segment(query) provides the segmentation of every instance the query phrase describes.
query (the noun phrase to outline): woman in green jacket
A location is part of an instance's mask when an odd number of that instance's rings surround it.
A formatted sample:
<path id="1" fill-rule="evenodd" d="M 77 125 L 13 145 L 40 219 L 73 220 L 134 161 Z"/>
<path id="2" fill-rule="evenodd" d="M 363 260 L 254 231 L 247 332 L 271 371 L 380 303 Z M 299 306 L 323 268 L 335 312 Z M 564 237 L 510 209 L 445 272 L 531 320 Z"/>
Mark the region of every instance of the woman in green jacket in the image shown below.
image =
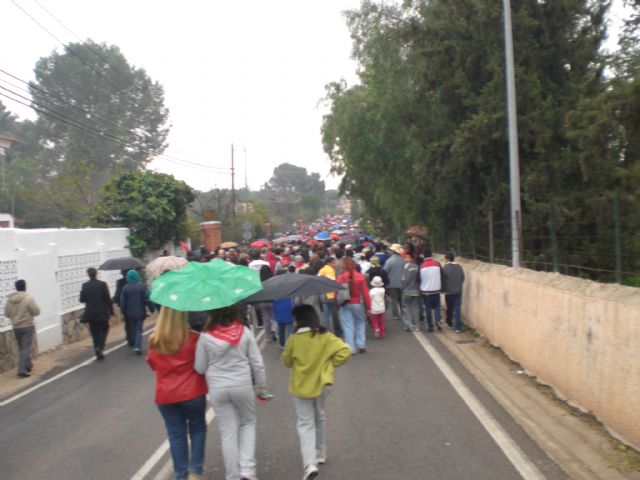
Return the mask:
<path id="1" fill-rule="evenodd" d="M 281 360 L 285 366 L 292 369 L 290 377 L 288 392 L 292 394 L 297 416 L 297 424 L 304 469 L 304 480 L 315 478 L 319 472 L 318 465 L 326 463 L 325 424 L 325 416 L 324 405 L 333 381 L 335 368 L 347 362 L 351 355 L 351 349 L 347 344 L 321 326 L 317 312 L 311 305 L 299 305 L 292 310 L 294 321 L 294 334 L 288 338 Z"/>

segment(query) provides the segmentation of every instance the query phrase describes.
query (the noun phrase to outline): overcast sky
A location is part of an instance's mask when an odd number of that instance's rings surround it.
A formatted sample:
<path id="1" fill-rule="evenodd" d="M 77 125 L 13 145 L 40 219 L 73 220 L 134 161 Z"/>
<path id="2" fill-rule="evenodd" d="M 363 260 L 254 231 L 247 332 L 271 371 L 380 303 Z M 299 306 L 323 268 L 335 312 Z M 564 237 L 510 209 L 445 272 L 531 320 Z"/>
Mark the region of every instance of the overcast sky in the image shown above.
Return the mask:
<path id="1" fill-rule="evenodd" d="M 324 109 L 319 103 L 327 83 L 343 78 L 351 85 L 356 82 L 356 64 L 350 59 L 351 42 L 342 11 L 359 7 L 360 0 L 275 0 L 217 1 L 195 0 L 178 4 L 164 0 L 13 0 L 63 42 L 76 42 L 75 36 L 118 46 L 131 64 L 146 70 L 150 77 L 164 86 L 166 106 L 170 109 L 171 130 L 167 155 L 217 168 L 220 173 L 207 169 L 186 166 L 161 158 L 151 163 L 153 169 L 171 174 L 200 190 L 230 187 L 231 143 L 235 145 L 236 187 L 244 186 L 246 177 L 249 187 L 255 190 L 270 178 L 275 167 L 286 161 L 320 174 L 329 188 L 336 188 L 340 180 L 329 174 L 329 162 L 322 149 L 320 131 Z M 9 0 L 0 0 L 0 68 L 25 80 L 33 80 L 33 69 L 37 59 L 63 47 Z M 25 108 L 1 97 L 6 107 L 21 117 L 35 117 Z M 611 21 L 617 25 L 624 16 L 620 0 L 615 0 Z M 58 19 L 59 24 L 45 9 Z"/>

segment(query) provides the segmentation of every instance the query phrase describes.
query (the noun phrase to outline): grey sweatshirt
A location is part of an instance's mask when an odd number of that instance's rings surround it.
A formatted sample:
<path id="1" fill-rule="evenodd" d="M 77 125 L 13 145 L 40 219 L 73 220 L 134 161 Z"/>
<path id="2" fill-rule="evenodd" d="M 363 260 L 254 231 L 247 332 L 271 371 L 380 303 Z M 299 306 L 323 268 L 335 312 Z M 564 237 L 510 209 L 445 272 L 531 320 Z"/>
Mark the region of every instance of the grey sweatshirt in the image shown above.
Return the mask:
<path id="1" fill-rule="evenodd" d="M 386 262 L 383 268 L 387 273 L 389 278 L 389 283 L 388 288 L 402 288 L 402 279 L 404 271 L 405 262 L 401 256 L 397 254 L 393 254 Z"/>
<path id="2" fill-rule="evenodd" d="M 402 283 L 403 294 L 410 296 L 419 296 L 420 292 L 419 287 L 420 287 L 419 280 L 419 268 L 417 264 L 413 262 L 409 263 L 405 263 L 403 272 Z"/>
<path id="3" fill-rule="evenodd" d="M 461 266 L 454 262 L 447 262 L 443 268 L 443 290 L 446 295 L 461 294 L 463 290 L 464 276 L 464 272 Z"/>
<path id="4" fill-rule="evenodd" d="M 261 353 L 254 336 L 250 330 L 245 327 L 241 338 L 237 346 L 216 338 L 205 332 L 201 334 L 197 344 L 194 367 L 197 372 L 205 375 L 209 390 L 224 388 L 254 385 L 255 378 L 255 388 L 266 387 L 266 374 Z"/>

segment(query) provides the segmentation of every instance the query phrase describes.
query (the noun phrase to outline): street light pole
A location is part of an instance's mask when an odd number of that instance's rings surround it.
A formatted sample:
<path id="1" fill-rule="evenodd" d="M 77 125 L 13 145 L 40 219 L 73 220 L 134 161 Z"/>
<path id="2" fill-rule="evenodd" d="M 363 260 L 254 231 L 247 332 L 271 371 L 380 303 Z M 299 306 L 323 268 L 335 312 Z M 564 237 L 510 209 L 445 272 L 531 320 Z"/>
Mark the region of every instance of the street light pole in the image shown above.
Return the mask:
<path id="1" fill-rule="evenodd" d="M 515 78 L 511 10 L 510 0 L 503 0 L 504 22 L 505 50 L 506 69 L 508 125 L 509 143 L 510 187 L 510 201 L 512 244 L 512 268 L 519 268 L 521 256 L 520 246 L 521 242 L 521 212 L 520 189 L 519 156 L 516 102 Z"/>
<path id="2" fill-rule="evenodd" d="M 234 147 L 232 142 L 231 147 L 231 184 L 232 206 L 232 220 L 233 226 L 235 229 L 236 213 L 236 206 L 235 183 L 235 178 L 234 155 Z"/>

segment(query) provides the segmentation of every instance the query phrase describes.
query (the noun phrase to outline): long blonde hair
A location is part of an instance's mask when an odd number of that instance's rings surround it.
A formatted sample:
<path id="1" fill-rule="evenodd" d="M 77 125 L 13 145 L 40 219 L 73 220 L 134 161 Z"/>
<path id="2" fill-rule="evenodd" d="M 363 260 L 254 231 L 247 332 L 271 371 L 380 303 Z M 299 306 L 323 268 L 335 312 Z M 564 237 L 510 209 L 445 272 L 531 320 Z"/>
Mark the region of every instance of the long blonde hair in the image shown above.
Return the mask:
<path id="1" fill-rule="evenodd" d="M 154 331 L 150 334 L 149 341 L 149 346 L 160 354 L 171 355 L 177 353 L 186 339 L 189 329 L 186 312 L 179 311 L 163 306 L 157 318 Z"/>

